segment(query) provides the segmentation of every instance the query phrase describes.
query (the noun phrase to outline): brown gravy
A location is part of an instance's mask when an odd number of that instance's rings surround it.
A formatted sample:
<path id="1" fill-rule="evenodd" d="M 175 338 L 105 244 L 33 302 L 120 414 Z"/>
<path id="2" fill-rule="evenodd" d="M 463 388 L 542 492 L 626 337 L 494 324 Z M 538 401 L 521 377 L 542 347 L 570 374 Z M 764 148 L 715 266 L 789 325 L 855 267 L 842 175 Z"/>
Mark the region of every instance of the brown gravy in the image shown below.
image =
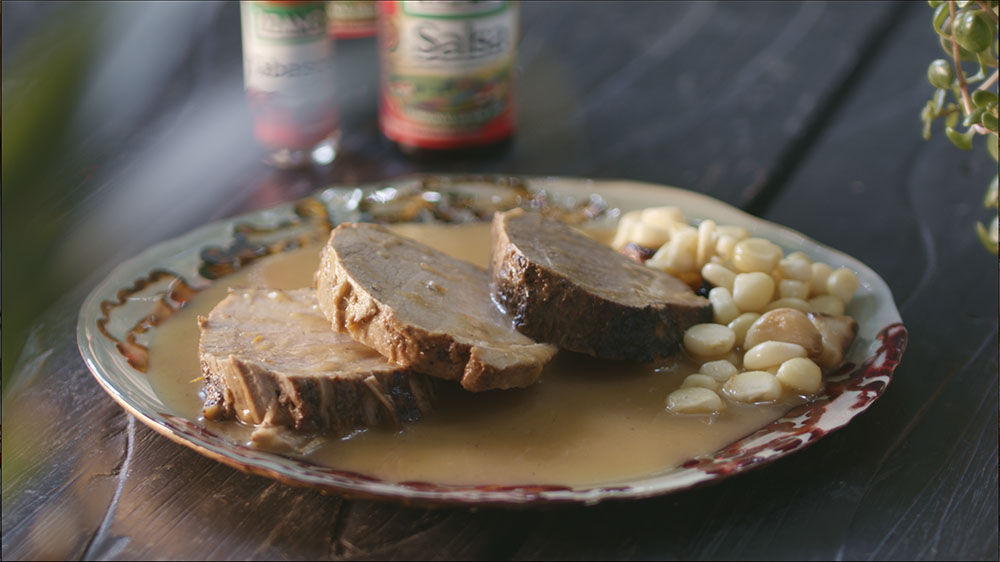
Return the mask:
<path id="1" fill-rule="evenodd" d="M 666 397 L 696 367 L 683 359 L 656 365 L 622 364 L 562 352 L 546 369 L 541 383 L 527 389 L 472 394 L 450 384 L 441 392 L 436 413 L 399 431 L 388 428 L 372 428 L 341 439 L 318 439 L 305 455 L 311 462 L 393 481 L 423 481 L 444 484 L 494 484 L 498 485 L 555 484 L 578 487 L 600 484 L 610 484 L 667 470 L 693 457 L 708 454 L 774 420 L 790 407 L 788 403 L 763 406 L 741 406 L 730 403 L 729 410 L 715 417 L 674 415 L 663 410 Z M 202 405 L 196 315 L 205 315 L 224 297 L 228 286 L 265 286 L 290 289 L 312 285 L 312 274 L 317 266 L 319 246 L 312 246 L 265 259 L 199 293 L 185 308 L 159 327 L 151 346 L 148 379 L 166 406 L 187 419 L 199 419 Z M 459 258 L 485 267 L 489 257 L 490 233 L 488 224 L 450 226 L 409 224 L 395 227 L 397 231 Z M 234 422 L 205 424 L 236 441 L 247 441 L 251 429 Z"/>

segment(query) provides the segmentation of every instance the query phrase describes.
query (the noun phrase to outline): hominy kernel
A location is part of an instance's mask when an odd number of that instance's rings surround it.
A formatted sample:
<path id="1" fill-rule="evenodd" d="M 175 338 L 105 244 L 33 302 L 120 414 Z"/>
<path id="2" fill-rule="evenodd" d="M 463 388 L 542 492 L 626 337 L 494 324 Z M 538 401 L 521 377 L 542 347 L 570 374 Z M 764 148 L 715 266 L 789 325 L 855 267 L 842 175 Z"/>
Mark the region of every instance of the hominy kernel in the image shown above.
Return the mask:
<path id="1" fill-rule="evenodd" d="M 686 223 L 674 223 L 669 226 L 669 231 L 672 237 L 674 237 L 681 233 L 692 233 L 695 237 L 695 242 L 697 239 L 697 228 L 690 225 Z M 696 247 L 696 241 L 695 244 Z"/>
<path id="2" fill-rule="evenodd" d="M 698 227 L 698 239 L 696 253 L 696 263 L 699 268 L 704 266 L 714 254 L 717 236 L 716 231 L 716 222 L 706 219 L 701 222 Z"/>
<path id="3" fill-rule="evenodd" d="M 699 373 L 688 375 L 681 385 L 681 388 L 697 387 L 706 388 L 714 391 L 718 391 L 720 384 L 717 380 L 708 375 Z"/>
<path id="4" fill-rule="evenodd" d="M 742 272 L 769 272 L 775 268 L 782 256 L 782 251 L 778 246 L 768 240 L 761 238 L 747 238 L 740 241 L 735 245 L 732 260 L 736 268 Z"/>
<path id="5" fill-rule="evenodd" d="M 708 376 L 721 383 L 727 380 L 738 372 L 737 368 L 730 361 L 723 359 L 711 361 L 705 363 L 700 367 L 699 372 Z"/>
<path id="6" fill-rule="evenodd" d="M 730 398 L 737 401 L 748 403 L 773 401 L 780 398 L 782 390 L 780 382 L 773 374 L 758 370 L 754 370 L 735 374 L 723 387 L 723 392 Z"/>
<path id="7" fill-rule="evenodd" d="M 792 358 L 782 363 L 776 374 L 777 379 L 785 386 L 800 393 L 810 395 L 819 392 L 823 387 L 821 368 L 814 362 L 807 358 Z"/>
<path id="8" fill-rule="evenodd" d="M 718 394 L 713 390 L 701 387 L 689 387 L 676 390 L 669 394 L 666 401 L 666 410 L 677 413 L 698 413 L 708 414 L 722 411 L 725 406 Z"/>
<path id="9" fill-rule="evenodd" d="M 665 229 L 650 225 L 646 223 L 638 223 L 633 226 L 630 235 L 630 241 L 646 248 L 659 248 L 670 240 L 670 233 Z"/>
<path id="10" fill-rule="evenodd" d="M 669 230 L 672 224 L 678 222 L 682 223 L 686 222 L 683 213 L 679 208 L 672 206 L 666 206 L 664 207 L 653 207 L 644 209 L 640 211 L 641 222 L 658 227 L 665 230 Z"/>
<path id="11" fill-rule="evenodd" d="M 728 289 L 731 293 L 736 274 L 721 264 L 712 262 L 704 265 L 701 270 L 702 278 L 716 287 L 722 287 Z"/>
<path id="12" fill-rule="evenodd" d="M 708 297 L 713 309 L 713 321 L 719 324 L 727 324 L 739 316 L 741 312 L 734 301 L 730 291 L 724 287 L 715 287 L 709 291 Z"/>
<path id="13" fill-rule="evenodd" d="M 832 267 L 827 264 L 818 262 L 811 265 L 812 275 L 810 282 L 810 295 L 815 296 L 827 294 L 827 280 L 829 276 L 833 271 Z"/>
<path id="14" fill-rule="evenodd" d="M 632 231 L 635 225 L 641 221 L 641 211 L 632 211 L 625 214 L 620 218 L 617 226 L 616 233 L 611 245 L 617 251 L 632 241 Z"/>
<path id="15" fill-rule="evenodd" d="M 735 276 L 732 294 L 734 301 L 741 311 L 759 312 L 770 302 L 774 292 L 774 281 L 768 274 L 760 272 L 753 272 L 749 273 L 741 273 Z"/>
<path id="16" fill-rule="evenodd" d="M 731 225 L 721 225 L 717 227 L 717 231 L 720 236 L 727 236 L 731 237 L 736 241 L 751 237 L 749 231 L 743 227 Z"/>
<path id="17" fill-rule="evenodd" d="M 808 302 L 813 312 L 823 313 L 836 316 L 844 314 L 845 306 L 839 298 L 831 295 L 820 295 L 809 300 Z"/>
<path id="18" fill-rule="evenodd" d="M 693 355 L 705 357 L 713 357 L 723 355 L 731 350 L 735 342 L 735 336 L 732 330 L 723 325 L 711 323 L 693 325 L 685 331 L 683 339 L 685 349 Z"/>
<path id="19" fill-rule="evenodd" d="M 779 261 L 778 268 L 781 271 L 784 278 L 798 281 L 807 282 L 812 278 L 811 260 L 804 254 L 800 252 L 794 252 Z"/>
<path id="20" fill-rule="evenodd" d="M 748 312 L 742 314 L 728 324 L 728 326 L 734 333 L 736 345 L 742 346 L 744 343 L 745 337 L 750 326 L 761 316 L 760 313 Z"/>
<path id="21" fill-rule="evenodd" d="M 774 300 L 765 307 L 765 312 L 781 308 L 792 308 L 804 312 L 812 312 L 812 308 L 806 300 L 800 298 L 788 297 Z"/>
<path id="22" fill-rule="evenodd" d="M 768 341 L 756 345 L 746 351 L 743 361 L 744 367 L 748 369 L 765 369 L 770 367 L 777 366 L 790 359 L 796 357 L 806 357 L 807 353 L 804 347 L 793 343 L 777 341 Z"/>
<path id="23" fill-rule="evenodd" d="M 716 255 L 726 261 L 731 259 L 734 252 L 735 246 L 738 241 L 736 238 L 726 235 L 719 235 L 716 244 Z"/>
<path id="24" fill-rule="evenodd" d="M 807 314 L 795 309 L 784 308 L 767 312 L 754 322 L 746 332 L 743 342 L 743 347 L 748 350 L 762 343 L 770 341 L 786 342 L 801 345 L 806 351 L 807 355 L 819 354 L 822 350 L 822 336 Z"/>
<path id="25" fill-rule="evenodd" d="M 664 245 L 647 261 L 647 265 L 676 274 L 695 270 L 695 254 L 697 243 L 697 232 L 693 228 L 689 231 L 681 231 L 671 238 L 670 242 Z"/>
<path id="26" fill-rule="evenodd" d="M 792 279 L 783 279 L 778 282 L 778 294 L 780 298 L 790 298 L 807 299 L 809 295 L 809 285 L 805 282 Z"/>
<path id="27" fill-rule="evenodd" d="M 834 271 L 828 276 L 826 284 L 828 294 L 838 297 L 845 304 L 850 302 L 859 287 L 859 282 L 856 274 L 852 271 L 844 267 L 840 267 Z"/>

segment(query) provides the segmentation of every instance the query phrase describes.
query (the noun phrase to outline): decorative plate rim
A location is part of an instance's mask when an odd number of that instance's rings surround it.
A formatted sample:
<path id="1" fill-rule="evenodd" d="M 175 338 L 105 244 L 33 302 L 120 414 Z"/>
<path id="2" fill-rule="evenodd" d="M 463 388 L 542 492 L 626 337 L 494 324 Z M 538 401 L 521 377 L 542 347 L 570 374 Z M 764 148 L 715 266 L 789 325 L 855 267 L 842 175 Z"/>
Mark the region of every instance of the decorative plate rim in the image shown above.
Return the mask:
<path id="1" fill-rule="evenodd" d="M 155 245 L 119 265 L 91 291 L 82 305 L 77 323 L 77 341 L 86 365 L 103 389 L 127 411 L 157 432 L 208 457 L 238 469 L 296 486 L 320 489 L 349 497 L 388 500 L 407 504 L 518 507 L 570 504 L 594 504 L 608 500 L 637 499 L 668 494 L 715 481 L 771 462 L 811 444 L 824 435 L 846 425 L 884 392 L 906 346 L 907 335 L 887 284 L 875 272 L 856 259 L 786 227 L 761 219 L 709 196 L 670 186 L 627 180 L 497 174 L 470 176 L 420 173 L 357 187 L 332 187 L 318 191 L 311 196 L 198 227 L 182 235 Z M 297 458 L 260 451 L 218 436 L 195 422 L 169 413 L 150 388 L 148 393 L 135 384 L 145 375 L 131 366 L 120 350 L 111 354 L 102 322 L 103 306 L 120 297 L 130 281 L 149 275 L 160 265 L 187 258 L 214 243 L 231 242 L 236 224 L 286 225 L 296 206 L 307 200 L 323 201 L 331 218 L 348 195 L 360 189 L 369 191 L 412 183 L 449 187 L 484 182 L 502 186 L 520 182 L 532 189 L 571 198 L 603 196 L 612 209 L 675 203 L 690 219 L 711 218 L 723 223 L 743 225 L 788 249 L 807 249 L 810 255 L 833 265 L 845 265 L 857 272 L 862 284 L 864 321 L 859 317 L 859 341 L 848 353 L 853 366 L 828 380 L 825 396 L 789 411 L 781 418 L 715 452 L 663 472 L 618 483 L 575 488 L 560 486 L 443 485 L 419 482 L 396 483 L 316 465 Z"/>

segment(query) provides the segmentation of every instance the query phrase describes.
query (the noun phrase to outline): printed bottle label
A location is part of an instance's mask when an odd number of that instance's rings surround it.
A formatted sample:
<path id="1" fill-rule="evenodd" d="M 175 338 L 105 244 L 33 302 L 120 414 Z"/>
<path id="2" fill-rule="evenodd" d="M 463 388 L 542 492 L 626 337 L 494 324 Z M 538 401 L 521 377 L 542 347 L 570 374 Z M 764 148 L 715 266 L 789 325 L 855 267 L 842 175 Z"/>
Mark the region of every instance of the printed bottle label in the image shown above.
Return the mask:
<path id="1" fill-rule="evenodd" d="M 338 38 L 351 38 L 370 37 L 376 35 L 376 25 L 377 15 L 376 2 L 372 0 L 329 0 L 327 4 L 328 30 L 331 35 Z"/>
<path id="2" fill-rule="evenodd" d="M 255 132 L 259 139 L 267 144 L 284 148 L 303 147 L 316 142 L 336 130 L 338 124 L 334 89 L 333 58 L 333 41 L 326 36 L 327 20 L 324 2 L 277 2 L 243 1 L 241 8 L 245 86 L 255 119 Z"/>
<path id="3" fill-rule="evenodd" d="M 440 149 L 459 148 L 491 143 L 509 137 L 514 128 L 513 85 L 513 68 L 515 63 L 518 16 L 516 3 L 500 0 L 466 1 L 404 1 L 380 3 L 380 50 L 382 57 L 380 124 L 385 135 L 396 142 L 422 148 Z"/>

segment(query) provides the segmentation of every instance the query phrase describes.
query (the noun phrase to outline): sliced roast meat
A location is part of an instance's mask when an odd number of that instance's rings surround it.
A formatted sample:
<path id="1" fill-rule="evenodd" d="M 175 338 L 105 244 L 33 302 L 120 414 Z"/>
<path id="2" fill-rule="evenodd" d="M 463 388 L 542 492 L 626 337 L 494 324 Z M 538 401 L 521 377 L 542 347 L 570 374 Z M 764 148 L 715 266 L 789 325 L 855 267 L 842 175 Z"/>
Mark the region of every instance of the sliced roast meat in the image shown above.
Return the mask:
<path id="1" fill-rule="evenodd" d="M 518 330 L 536 340 L 552 343 L 565 349 L 607 359 L 650 361 L 672 355 L 678 351 L 685 329 L 695 324 L 712 321 L 712 310 L 708 300 L 695 294 L 685 283 L 666 273 L 642 265 L 554 219 L 519 209 L 494 215 L 491 272 L 494 296 L 511 317 Z"/>
<path id="2" fill-rule="evenodd" d="M 543 366 L 555 355 L 556 347 L 538 343 L 517 332 L 490 299 L 488 274 L 483 269 L 452 257 L 377 225 L 348 223 L 336 227 L 323 251 L 315 282 L 320 307 L 335 329 L 376 350 L 392 362 L 433 376 L 460 381 L 463 388 L 472 391 L 524 387 L 538 381 Z"/>
<path id="3" fill-rule="evenodd" d="M 201 330 L 199 349 L 202 368 L 206 382 L 205 418 L 214 420 L 236 418 L 246 423 L 266 427 L 278 426 L 310 431 L 331 431 L 343 435 L 355 429 L 387 423 L 397 424 L 418 419 L 430 411 L 434 394 L 433 379 L 391 364 L 376 352 L 333 330 L 319 309 L 313 289 L 290 290 L 248 289 L 230 292 L 206 317 L 198 317 Z"/>

